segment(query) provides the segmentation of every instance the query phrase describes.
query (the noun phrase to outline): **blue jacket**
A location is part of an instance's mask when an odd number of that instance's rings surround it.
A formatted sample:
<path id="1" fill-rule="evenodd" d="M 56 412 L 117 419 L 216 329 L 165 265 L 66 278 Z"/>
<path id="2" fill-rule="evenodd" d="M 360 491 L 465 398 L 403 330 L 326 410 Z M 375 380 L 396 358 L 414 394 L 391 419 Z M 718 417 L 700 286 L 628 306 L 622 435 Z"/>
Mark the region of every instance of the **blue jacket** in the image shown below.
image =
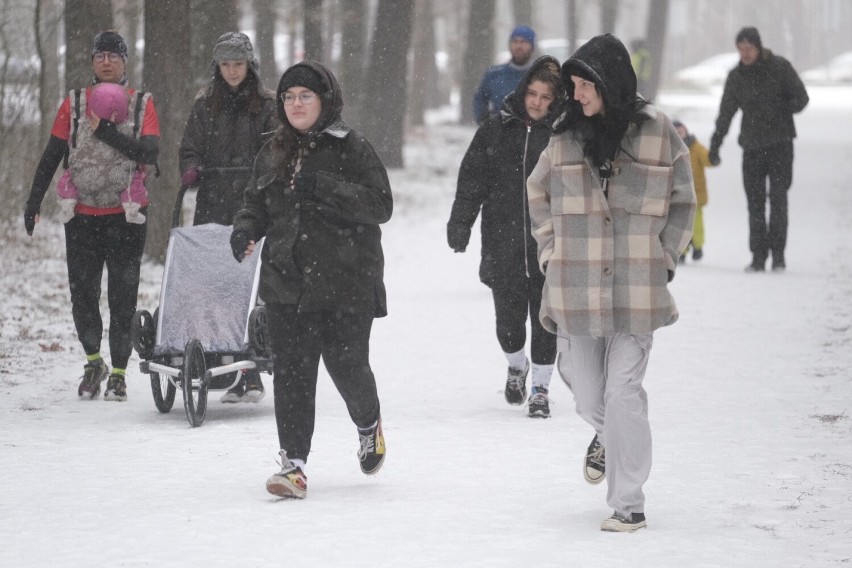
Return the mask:
<path id="1" fill-rule="evenodd" d="M 474 94 L 474 116 L 478 124 L 482 124 L 489 114 L 499 111 L 505 96 L 514 91 L 531 65 L 520 67 L 511 63 L 491 66 L 485 73 L 481 82 Z"/>

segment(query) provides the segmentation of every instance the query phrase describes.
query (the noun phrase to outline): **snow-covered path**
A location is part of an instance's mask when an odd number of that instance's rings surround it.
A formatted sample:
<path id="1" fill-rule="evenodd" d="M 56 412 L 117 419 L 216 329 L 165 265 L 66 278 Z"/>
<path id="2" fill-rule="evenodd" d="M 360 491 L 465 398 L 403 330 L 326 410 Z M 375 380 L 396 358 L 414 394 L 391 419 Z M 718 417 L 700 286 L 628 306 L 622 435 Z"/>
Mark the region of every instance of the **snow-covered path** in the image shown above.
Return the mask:
<path id="1" fill-rule="evenodd" d="M 388 459 L 381 473 L 369 479 L 358 472 L 356 432 L 329 379 L 321 374 L 317 428 L 308 469 L 309 497 L 303 502 L 275 502 L 263 489 L 277 450 L 271 395 L 257 405 L 221 405 L 215 392 L 203 427 L 189 427 L 179 400 L 170 415 L 159 414 L 133 356 L 128 403 L 78 402 L 75 392 L 83 357 L 70 318 L 61 227 L 53 220 L 41 223 L 30 240 L 20 226 L 0 227 L 0 418 L 0 565 L 17 567 L 272 566 L 336 567 L 629 565 L 638 567 L 833 566 L 852 562 L 852 197 L 849 187 L 852 140 L 842 126 L 852 120 L 850 90 L 811 89 L 812 105 L 799 118 L 786 273 L 749 275 L 742 270 L 748 261 L 746 216 L 736 132 L 729 133 L 722 151 L 723 166 L 710 172 L 706 259 L 682 266 L 673 285 L 682 320 L 657 333 L 647 378 L 654 443 L 654 465 L 646 491 L 649 528 L 631 535 L 600 533 L 599 523 L 608 513 L 604 487 L 584 483 L 579 462 L 593 431 L 574 414 L 570 393 L 555 378 L 551 420 L 531 420 L 501 398 L 506 366 L 493 335 L 491 294 L 477 279 L 478 244 L 459 256 L 446 247 L 444 228 L 453 194 L 455 173 L 473 129 L 442 126 L 415 134 L 407 151 L 409 170 L 391 172 L 398 208 L 384 232 L 390 316 L 374 323 L 372 357 L 382 400 Z M 661 102 L 704 140 L 709 139 L 718 98 L 665 96 Z M 147 264 L 139 307 L 154 310 L 163 268 Z"/>

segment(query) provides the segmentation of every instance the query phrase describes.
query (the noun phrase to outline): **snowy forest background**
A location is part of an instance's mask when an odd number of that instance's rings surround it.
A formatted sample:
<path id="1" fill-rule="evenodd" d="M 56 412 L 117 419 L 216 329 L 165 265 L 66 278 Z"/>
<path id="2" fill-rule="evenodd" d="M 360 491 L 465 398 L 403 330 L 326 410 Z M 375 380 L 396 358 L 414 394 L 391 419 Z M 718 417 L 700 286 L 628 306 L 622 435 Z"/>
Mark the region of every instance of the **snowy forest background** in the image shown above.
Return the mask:
<path id="1" fill-rule="evenodd" d="M 757 25 L 766 45 L 789 58 L 797 69 L 809 68 L 851 48 L 852 2 L 837 0 L 760 0 L 744 3 L 733 0 L 610 0 L 549 2 L 540 0 L 107 0 L 0 0 L 0 141 L 0 197 L 7 206 L 0 210 L 0 220 L 17 224 L 59 101 L 69 90 L 90 82 L 89 50 L 93 36 L 102 29 L 115 29 L 125 36 L 132 50 L 128 63 L 130 84 L 154 94 L 161 123 L 160 166 L 163 176 L 150 181 L 152 201 L 146 253 L 152 258 L 162 259 L 167 241 L 171 210 L 178 187 L 177 148 L 194 95 L 209 77 L 212 46 L 222 32 L 239 29 L 252 36 L 266 86 L 274 89 L 282 70 L 305 57 L 326 62 L 338 74 L 346 101 L 344 118 L 371 140 L 389 168 L 405 168 L 402 148 L 406 138 L 424 127 L 424 114 L 431 109 L 448 108 L 446 121 L 471 124 L 470 98 L 486 66 L 506 59 L 507 33 L 517 23 L 528 23 L 538 32 L 539 52 L 549 51 L 563 61 L 582 41 L 603 32 L 614 32 L 628 45 L 633 39 L 646 39 L 656 61 L 654 90 L 666 87 L 677 70 L 717 53 L 733 52 L 733 36 L 742 25 Z M 48 217 L 53 213 L 53 201 L 46 199 L 42 211 Z"/>

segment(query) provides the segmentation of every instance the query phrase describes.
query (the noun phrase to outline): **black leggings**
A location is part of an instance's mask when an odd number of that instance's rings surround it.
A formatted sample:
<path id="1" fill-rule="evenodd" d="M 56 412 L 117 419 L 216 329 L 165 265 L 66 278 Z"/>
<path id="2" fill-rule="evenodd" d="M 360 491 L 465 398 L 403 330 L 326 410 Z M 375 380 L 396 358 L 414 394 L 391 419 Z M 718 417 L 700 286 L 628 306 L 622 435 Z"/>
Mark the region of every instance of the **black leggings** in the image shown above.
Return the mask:
<path id="1" fill-rule="evenodd" d="M 556 336 L 544 329 L 539 320 L 539 314 L 545 277 L 536 269 L 533 274 L 519 282 L 506 282 L 496 281 L 492 282 L 492 291 L 495 308 L 496 332 L 499 343 L 504 353 L 513 353 L 524 349 L 526 341 L 526 322 L 529 314 L 531 334 L 531 359 L 534 364 L 549 365 L 555 363 L 556 353 Z"/>
<path id="2" fill-rule="evenodd" d="M 308 461 L 315 421 L 315 402 L 319 361 L 321 357 L 334 384 L 344 401 L 352 420 L 357 427 L 364 428 L 371 426 L 379 418 L 380 408 L 375 379 L 369 364 L 369 342 L 373 318 L 372 314 L 344 314 L 328 311 L 298 313 L 295 306 L 267 303 L 267 318 L 272 351 L 274 374 L 274 402 L 280 448 L 286 450 L 288 458 Z"/>
<path id="3" fill-rule="evenodd" d="M 792 183 L 793 142 L 789 141 L 754 150 L 744 150 L 742 168 L 749 215 L 750 248 L 756 264 L 763 264 L 771 252 L 773 262 L 783 262 L 788 230 L 788 191 Z M 769 198 L 770 210 L 768 224 L 766 217 L 767 193 Z"/>
<path id="4" fill-rule="evenodd" d="M 133 316 L 136 309 L 141 262 L 146 236 L 146 224 L 134 224 L 126 222 L 125 213 L 100 216 L 77 215 L 65 225 L 67 265 L 72 306 L 72 314 L 78 337 L 87 355 L 99 353 L 103 332 L 103 323 L 100 311 L 101 283 L 104 264 L 107 268 L 107 293 L 110 317 L 109 334 L 110 355 L 112 367 L 126 369 L 131 354 L 130 329 Z"/>

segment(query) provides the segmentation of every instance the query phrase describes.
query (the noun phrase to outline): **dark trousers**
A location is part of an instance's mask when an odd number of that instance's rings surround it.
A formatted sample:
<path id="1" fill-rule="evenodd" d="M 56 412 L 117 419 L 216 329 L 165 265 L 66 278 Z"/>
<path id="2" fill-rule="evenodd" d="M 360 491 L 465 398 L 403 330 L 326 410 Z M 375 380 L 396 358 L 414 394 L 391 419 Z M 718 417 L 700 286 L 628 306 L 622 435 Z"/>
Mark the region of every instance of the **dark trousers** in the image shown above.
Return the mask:
<path id="1" fill-rule="evenodd" d="M 753 257 L 753 264 L 762 266 L 771 252 L 774 264 L 784 261 L 788 224 L 788 191 L 792 182 L 793 142 L 789 141 L 754 150 L 744 150 L 742 163 L 744 186 L 748 204 L 750 239 L 750 247 Z M 767 179 L 770 208 L 768 226 L 766 221 Z"/>
<path id="2" fill-rule="evenodd" d="M 315 421 L 315 406 L 318 366 L 321 357 L 330 376 L 346 405 L 351 418 L 357 427 L 364 428 L 371 426 L 379 418 L 380 408 L 375 379 L 369 364 L 369 342 L 373 318 L 372 314 L 343 314 L 329 311 L 298 313 L 295 306 L 267 303 L 269 333 L 272 351 L 274 376 L 274 403 L 280 448 L 286 450 L 288 458 L 308 461 Z"/>
<path id="3" fill-rule="evenodd" d="M 111 363 L 113 368 L 126 368 L 132 351 L 130 337 L 131 322 L 136 309 L 141 262 L 146 236 L 146 224 L 133 224 L 126 221 L 124 213 L 100 216 L 77 215 L 65 225 L 67 263 L 73 318 L 78 336 L 86 354 L 91 355 L 99 352 L 103 333 L 103 325 L 100 309 L 101 283 L 104 265 L 107 269 L 107 294 L 110 318 L 109 339 Z"/>
<path id="4" fill-rule="evenodd" d="M 520 281 L 510 282 L 494 280 L 491 285 L 495 308 L 496 332 L 499 343 L 504 353 L 514 353 L 524 348 L 526 343 L 526 322 L 529 315 L 531 334 L 531 361 L 536 364 L 549 365 L 554 363 L 556 356 L 556 336 L 544 329 L 539 321 L 539 314 L 545 277 L 534 265 L 532 274 Z"/>

